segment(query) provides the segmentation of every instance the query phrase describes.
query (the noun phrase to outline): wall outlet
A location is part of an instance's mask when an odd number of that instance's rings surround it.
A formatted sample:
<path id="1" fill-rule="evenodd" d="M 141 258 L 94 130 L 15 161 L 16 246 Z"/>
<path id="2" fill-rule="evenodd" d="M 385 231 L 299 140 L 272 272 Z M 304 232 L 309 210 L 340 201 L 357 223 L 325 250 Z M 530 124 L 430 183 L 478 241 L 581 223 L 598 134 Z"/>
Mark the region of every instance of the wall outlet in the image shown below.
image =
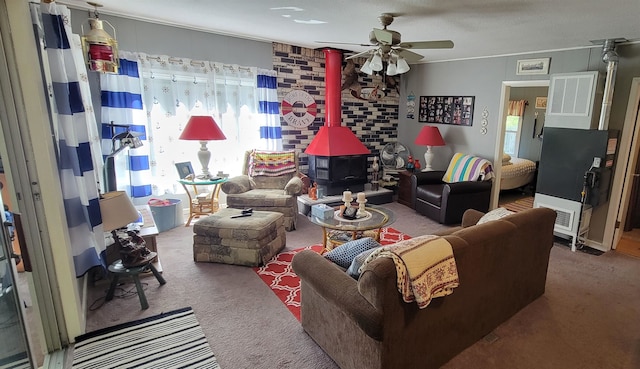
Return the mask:
<path id="1" fill-rule="evenodd" d="M 594 157 L 593 161 L 593 165 L 591 165 L 595 168 L 599 168 L 601 164 L 601 158 L 599 157 Z"/>

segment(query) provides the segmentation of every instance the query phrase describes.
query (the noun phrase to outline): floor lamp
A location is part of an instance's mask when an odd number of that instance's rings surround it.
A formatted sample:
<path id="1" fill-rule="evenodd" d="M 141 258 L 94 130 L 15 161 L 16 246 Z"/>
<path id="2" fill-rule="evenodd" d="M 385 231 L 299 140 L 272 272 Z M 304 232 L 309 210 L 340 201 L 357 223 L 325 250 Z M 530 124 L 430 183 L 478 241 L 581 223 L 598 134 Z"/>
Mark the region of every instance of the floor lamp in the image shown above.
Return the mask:
<path id="1" fill-rule="evenodd" d="M 208 168 L 208 164 L 210 160 L 211 154 L 207 147 L 208 140 L 225 140 L 226 138 L 224 134 L 211 116 L 191 116 L 179 139 L 184 140 L 195 140 L 200 141 L 201 146 L 198 152 L 198 157 L 202 167 L 202 174 L 197 176 L 197 178 L 204 179 L 208 179 L 212 176 Z"/>
<path id="2" fill-rule="evenodd" d="M 432 146 L 444 146 L 445 143 L 440 133 L 438 128 L 434 126 L 424 126 L 419 133 L 415 140 L 415 144 L 420 145 L 427 146 L 427 150 L 424 155 L 425 163 L 425 168 L 421 171 L 425 172 L 429 171 L 433 171 L 432 165 L 433 157 Z"/>

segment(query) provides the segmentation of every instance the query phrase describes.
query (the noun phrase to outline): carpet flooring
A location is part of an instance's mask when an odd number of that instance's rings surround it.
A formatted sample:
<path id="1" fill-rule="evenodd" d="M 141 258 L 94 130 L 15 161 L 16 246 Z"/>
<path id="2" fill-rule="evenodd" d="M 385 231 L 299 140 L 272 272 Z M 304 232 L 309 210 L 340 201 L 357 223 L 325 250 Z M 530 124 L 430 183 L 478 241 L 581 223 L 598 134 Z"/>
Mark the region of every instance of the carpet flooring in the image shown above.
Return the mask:
<path id="1" fill-rule="evenodd" d="M 306 249 L 310 249 L 316 252 L 320 253 L 323 249 L 322 245 L 314 245 L 312 246 L 281 252 L 264 266 L 253 268 L 258 275 L 284 304 L 295 317 L 300 321 L 300 280 L 291 267 L 291 262 L 295 254 Z M 390 227 L 386 227 L 382 229 L 379 242 L 385 246 L 411 237 Z"/>
<path id="2" fill-rule="evenodd" d="M 557 244 L 552 248 L 545 294 L 493 331 L 498 338 L 490 342 L 480 340 L 444 365 L 442 369 L 592 369 L 640 369 L 640 260 L 611 251 L 597 256 L 572 251 L 565 245 Z M 188 306 L 192 307 L 221 369 L 339 369 L 336 365 L 302 329 L 299 322 L 281 301 L 250 267 L 210 263 L 193 262 L 193 227 L 178 227 L 159 234 L 157 241 L 159 255 L 167 285 L 160 286 L 152 275 L 141 277 L 150 308 L 142 311 L 132 282 L 125 280 L 113 300 L 105 302 L 104 297 L 109 286 L 108 280 L 99 280 L 90 286 L 86 297 L 90 308 L 86 316 L 86 330 L 90 331 Z M 406 206 L 394 202 L 382 205 L 396 214 L 396 220 L 391 227 L 412 237 L 433 233 L 449 227 L 435 223 Z M 300 214 L 296 230 L 286 233 L 286 251 L 321 243 L 322 230 Z"/>
<path id="3" fill-rule="evenodd" d="M 141 368 L 176 369 L 181 368 L 220 369 L 217 361 L 191 308 L 184 308 L 178 310 L 127 323 L 105 328 L 77 337 L 73 352 L 73 369 L 110 368 Z"/>

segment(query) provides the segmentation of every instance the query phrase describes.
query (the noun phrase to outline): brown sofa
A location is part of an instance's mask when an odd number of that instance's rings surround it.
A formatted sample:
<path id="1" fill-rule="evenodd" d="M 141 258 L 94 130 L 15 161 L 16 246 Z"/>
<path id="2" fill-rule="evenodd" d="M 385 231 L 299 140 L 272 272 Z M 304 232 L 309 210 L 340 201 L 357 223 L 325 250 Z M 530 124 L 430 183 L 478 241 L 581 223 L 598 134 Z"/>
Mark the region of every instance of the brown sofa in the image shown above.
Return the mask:
<path id="1" fill-rule="evenodd" d="M 544 293 L 550 251 L 553 244 L 553 229 L 556 213 L 548 208 L 536 208 L 508 216 L 501 219 L 476 225 L 483 213 L 473 210 L 465 211 L 461 226 L 452 228 L 441 234 L 451 243 L 456 261 L 460 283 L 451 295 L 435 299 L 424 309 L 419 309 L 415 303 L 404 303 L 396 285 L 396 271 L 392 259 L 379 259 L 369 263 L 357 281 L 319 254 L 306 250 L 295 255 L 292 266 L 301 279 L 301 322 L 304 329 L 327 354 L 343 369 L 437 368 L 486 335 Z"/>

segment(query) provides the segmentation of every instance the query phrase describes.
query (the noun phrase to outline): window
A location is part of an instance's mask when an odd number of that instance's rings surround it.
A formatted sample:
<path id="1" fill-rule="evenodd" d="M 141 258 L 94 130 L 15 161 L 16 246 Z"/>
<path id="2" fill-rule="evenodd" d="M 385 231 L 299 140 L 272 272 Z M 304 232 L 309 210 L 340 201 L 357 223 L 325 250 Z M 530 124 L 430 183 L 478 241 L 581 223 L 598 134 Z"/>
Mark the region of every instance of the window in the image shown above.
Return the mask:
<path id="1" fill-rule="evenodd" d="M 518 154 L 521 131 L 522 124 L 522 117 L 515 115 L 509 115 L 506 120 L 506 124 L 504 144 L 503 149 L 504 153 L 508 154 L 517 158 Z"/>
<path id="2" fill-rule="evenodd" d="M 140 53 L 142 77 L 144 86 L 142 94 L 147 112 L 147 120 L 150 142 L 148 149 L 150 153 L 153 194 L 178 193 L 183 190 L 176 181 L 177 175 L 174 162 L 191 162 L 196 175 L 200 174 L 202 168 L 197 154 L 201 145 L 196 141 L 179 140 L 179 137 L 190 115 L 196 114 L 213 116 L 216 122 L 226 136 L 226 140 L 208 142 L 207 149 L 212 155 L 207 167 L 213 176 L 220 171 L 232 176 L 240 174 L 245 150 L 260 148 L 260 131 L 264 118 L 258 113 L 259 97 L 257 82 L 258 69 L 254 67 L 243 67 L 211 62 L 193 61 L 183 58 L 172 58 L 164 56 L 148 56 Z"/>

